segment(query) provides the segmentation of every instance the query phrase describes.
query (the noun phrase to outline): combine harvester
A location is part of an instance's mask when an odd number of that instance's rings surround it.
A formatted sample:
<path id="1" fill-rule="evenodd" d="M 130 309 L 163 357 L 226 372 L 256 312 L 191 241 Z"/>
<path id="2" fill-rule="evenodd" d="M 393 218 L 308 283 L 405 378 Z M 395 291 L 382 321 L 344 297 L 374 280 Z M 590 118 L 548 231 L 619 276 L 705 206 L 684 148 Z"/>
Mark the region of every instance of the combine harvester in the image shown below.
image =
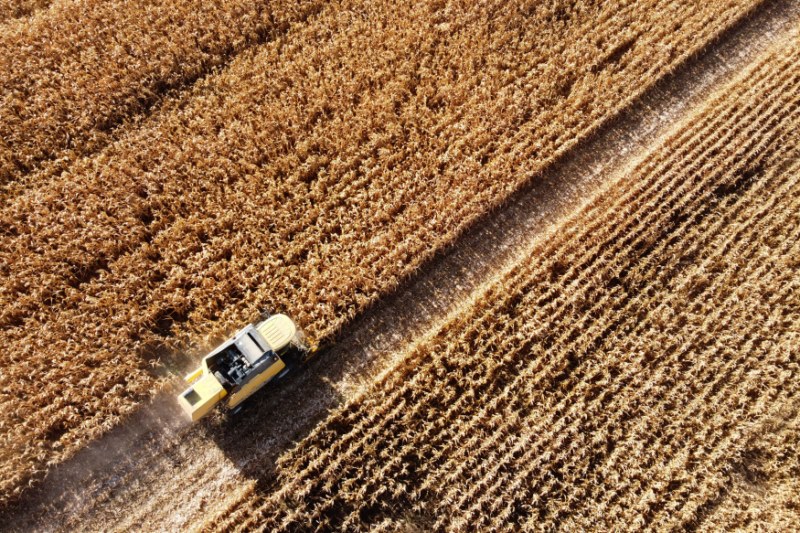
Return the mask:
<path id="1" fill-rule="evenodd" d="M 178 396 L 178 402 L 193 422 L 208 414 L 217 403 L 227 398 L 227 405 L 234 413 L 241 409 L 241 403 L 269 382 L 283 377 L 308 359 L 312 353 L 294 322 L 285 314 L 275 314 L 254 325 L 248 325 L 205 357 L 200 367 L 184 378 L 191 386 Z"/>

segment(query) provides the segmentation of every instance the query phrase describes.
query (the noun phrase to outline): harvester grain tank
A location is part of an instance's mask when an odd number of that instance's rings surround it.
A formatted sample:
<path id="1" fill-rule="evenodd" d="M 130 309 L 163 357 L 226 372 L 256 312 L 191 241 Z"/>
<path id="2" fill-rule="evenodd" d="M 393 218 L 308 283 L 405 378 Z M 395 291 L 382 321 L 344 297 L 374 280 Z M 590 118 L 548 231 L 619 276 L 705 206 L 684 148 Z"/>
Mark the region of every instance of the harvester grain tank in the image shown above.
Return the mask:
<path id="1" fill-rule="evenodd" d="M 285 314 L 275 314 L 256 324 L 248 325 L 203 358 L 201 366 L 184 378 L 191 385 L 178 396 L 179 404 L 194 422 L 207 414 L 220 402 L 225 400 L 230 409 L 237 410 L 244 401 L 261 388 L 272 381 L 281 378 L 304 361 L 309 356 L 309 349 L 301 333 L 293 321 Z"/>

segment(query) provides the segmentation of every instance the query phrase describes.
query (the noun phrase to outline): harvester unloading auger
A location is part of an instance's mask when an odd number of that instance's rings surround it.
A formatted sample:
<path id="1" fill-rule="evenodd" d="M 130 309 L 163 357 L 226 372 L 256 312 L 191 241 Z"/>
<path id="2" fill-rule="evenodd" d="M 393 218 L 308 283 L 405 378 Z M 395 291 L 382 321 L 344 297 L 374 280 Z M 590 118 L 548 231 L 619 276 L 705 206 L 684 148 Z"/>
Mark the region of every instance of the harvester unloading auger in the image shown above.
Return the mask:
<path id="1" fill-rule="evenodd" d="M 184 378 L 191 386 L 178 396 L 178 402 L 194 422 L 209 413 L 216 404 L 227 397 L 227 406 L 235 411 L 241 403 L 269 382 L 281 378 L 306 360 L 311 352 L 302 334 L 292 320 L 284 314 L 275 314 L 258 323 L 246 326 L 204 358 L 200 367 Z"/>

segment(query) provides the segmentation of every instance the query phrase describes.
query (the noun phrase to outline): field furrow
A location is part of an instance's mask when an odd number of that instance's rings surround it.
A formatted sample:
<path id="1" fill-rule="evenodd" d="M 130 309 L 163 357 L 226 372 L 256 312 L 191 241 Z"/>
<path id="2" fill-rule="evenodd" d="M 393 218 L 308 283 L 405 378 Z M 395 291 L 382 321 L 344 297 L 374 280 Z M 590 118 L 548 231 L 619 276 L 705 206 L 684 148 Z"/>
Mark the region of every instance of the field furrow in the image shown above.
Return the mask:
<path id="1" fill-rule="evenodd" d="M 616 243 L 622 240 L 618 237 L 627 234 L 637 236 L 640 240 L 643 235 L 626 226 L 630 224 L 642 223 L 646 226 L 661 227 L 673 216 L 672 212 L 666 211 L 660 207 L 674 202 L 674 198 L 685 198 L 687 193 L 685 189 L 688 183 L 683 175 L 675 175 L 674 180 L 683 182 L 680 187 L 673 187 L 659 188 L 660 193 L 666 191 L 671 193 L 672 198 L 659 196 L 655 198 L 648 198 L 651 204 L 658 207 L 650 211 L 644 220 L 637 219 L 636 213 L 611 211 L 618 215 L 622 214 L 628 217 L 626 223 L 615 227 L 615 232 L 604 241 L 600 241 L 590 249 L 589 256 L 595 261 L 591 263 L 583 263 L 570 256 L 564 258 L 565 263 L 573 265 L 571 272 L 599 276 L 614 277 L 611 273 L 605 274 L 610 270 L 614 270 L 615 263 L 624 262 L 625 256 L 621 255 Z M 498 316 L 505 316 L 494 308 L 489 308 L 483 311 L 482 336 L 490 335 L 498 324 L 508 324 L 507 320 L 498 320 Z M 433 383 L 415 383 L 404 389 L 397 389 L 394 394 L 399 395 L 405 391 L 417 389 L 434 398 L 440 394 L 439 387 L 432 388 Z M 563 307 L 559 309 L 557 305 L 549 305 L 542 309 L 537 309 L 538 313 L 537 320 L 543 321 L 548 318 L 558 318 L 558 313 L 569 312 L 570 307 Z M 593 327 L 591 321 L 587 323 L 578 323 L 573 325 L 568 333 L 562 334 L 562 338 L 554 341 L 556 343 L 568 335 L 588 329 L 590 333 Z M 372 427 L 370 434 L 392 433 L 391 428 L 374 428 L 375 420 L 369 418 L 359 421 L 366 427 Z M 478 383 L 473 382 L 473 389 L 475 393 L 492 397 L 497 391 L 493 390 L 483 391 L 476 389 Z M 573 289 L 578 282 L 571 280 L 567 271 L 562 281 Z M 461 444 L 460 435 L 456 435 L 449 441 L 453 447 Z M 777 103 L 761 101 L 761 105 L 765 107 L 780 108 Z M 590 301 L 597 295 L 593 294 L 578 294 L 585 301 Z M 725 138 L 718 140 L 713 138 L 711 142 L 716 141 L 710 149 L 720 146 L 720 142 L 725 142 Z M 334 471 L 339 467 L 338 462 L 328 466 L 330 470 Z M 651 219 L 654 213 L 662 213 L 662 219 Z M 605 270 L 598 270 L 597 263 L 605 263 Z M 501 344 L 497 348 L 498 352 L 502 354 L 506 347 Z M 604 257 L 596 257 L 597 250 L 604 251 Z M 591 234 L 597 231 L 593 228 L 588 228 L 585 234 Z M 632 243 L 626 243 L 631 247 L 638 246 L 641 240 Z M 607 306 L 608 302 L 599 302 L 596 308 Z M 343 440 L 331 444 L 337 446 L 344 445 Z M 441 420 L 448 420 L 449 413 L 445 413 Z M 589 289 L 598 289 L 589 284 L 583 284 Z M 457 403 L 451 409 L 460 410 Z M 733 115 L 734 119 L 741 120 L 741 116 Z M 625 309 L 620 309 L 620 314 L 624 316 Z M 755 133 L 747 129 L 745 133 L 750 134 Z M 698 201 L 694 207 L 703 206 Z M 587 320 L 594 310 L 589 310 Z M 590 217 L 591 222 L 596 222 L 596 218 Z M 464 431 L 468 431 L 469 425 L 465 425 Z M 451 381 L 460 379 L 454 376 Z M 697 157 L 693 157 L 691 161 L 696 161 Z M 705 191 L 707 196 L 711 191 Z M 654 171 L 661 172 L 661 168 Z M 715 166 L 712 162 L 709 167 Z M 642 183 L 650 183 L 648 180 Z M 548 299 L 547 295 L 542 299 Z M 551 331 L 550 335 L 555 336 Z M 630 202 L 629 198 L 625 199 Z"/>
<path id="2" fill-rule="evenodd" d="M 798 479 L 800 472 L 796 451 L 797 437 L 800 432 L 798 410 L 783 412 L 771 426 L 764 428 L 763 434 L 742 456 L 731 472 L 730 478 L 718 496 L 712 499 L 699 512 L 706 519 L 698 525 L 701 531 L 728 530 L 743 526 L 752 529 L 769 529 L 782 530 L 791 529 L 797 524 L 797 496 L 799 492 Z"/>

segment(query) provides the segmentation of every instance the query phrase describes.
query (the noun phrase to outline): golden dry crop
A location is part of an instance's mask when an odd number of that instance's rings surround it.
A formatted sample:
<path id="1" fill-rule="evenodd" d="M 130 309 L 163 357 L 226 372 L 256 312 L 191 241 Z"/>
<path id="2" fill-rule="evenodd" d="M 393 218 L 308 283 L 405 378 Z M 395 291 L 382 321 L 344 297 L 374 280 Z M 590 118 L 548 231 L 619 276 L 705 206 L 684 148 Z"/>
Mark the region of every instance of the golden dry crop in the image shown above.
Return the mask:
<path id="1" fill-rule="evenodd" d="M 0 24 L 7 21 L 28 16 L 34 13 L 35 11 L 43 8 L 50 4 L 51 0 L 0 0 Z"/>
<path id="2" fill-rule="evenodd" d="M 21 180 L 22 184 L 12 188 L 19 190 L 63 171 L 76 159 L 96 152 L 137 125 L 138 121 L 156 108 L 169 92 L 188 85 L 229 61 L 236 53 L 279 36 L 295 23 L 303 21 L 322 5 L 314 1 L 255 3 L 251 2 L 159 1 L 132 2 L 120 1 L 101 2 L 69 0 L 54 2 L 51 8 L 19 21 L 11 21 L 0 27 L 0 85 L 3 89 L 0 99 L 0 185 L 8 187 L 10 182 Z M 6 9 L 10 14 L 24 14 L 47 2 L 11 2 Z M 24 179 L 36 169 L 44 172 Z"/>
<path id="3" fill-rule="evenodd" d="M 718 527 L 717 514 L 732 529 L 747 525 L 749 498 L 755 496 L 776 507 L 759 509 L 769 526 L 796 524 L 800 517 L 796 445 L 800 444 L 800 364 L 800 70 L 800 42 L 785 42 L 697 113 L 630 172 L 562 226 L 432 339 L 405 356 L 400 366 L 361 397 L 348 402 L 280 461 L 280 481 L 258 501 L 250 494 L 217 528 L 378 530 L 584 529 Z"/>
<path id="4" fill-rule="evenodd" d="M 50 470 L 114 427 L 173 378 L 173 373 L 263 309 L 286 310 L 321 344 L 333 344 L 344 329 L 382 297 L 400 294 L 414 272 L 664 79 L 765 3 L 760 0 L 728 0 L 701 5 L 650 0 L 643 2 L 364 2 L 104 2 L 57 0 L 51 3 L 11 2 L 0 6 L 0 278 L 0 428 L 0 504 L 16 500 Z M 770 372 L 784 371 L 778 340 L 754 341 L 767 333 L 756 299 L 793 281 L 797 265 L 774 243 L 791 242 L 791 165 L 796 88 L 795 47 L 785 47 L 707 107 L 622 182 L 615 185 L 465 313 L 364 396 L 350 401 L 281 462 L 282 489 L 224 503 L 230 516 L 208 515 L 225 529 L 247 519 L 264 527 L 318 525 L 449 526 L 547 521 L 591 525 L 608 508 L 629 522 L 667 520 L 690 486 L 705 491 L 690 504 L 706 505 L 717 485 L 690 479 L 700 464 L 657 465 L 688 432 L 687 404 L 708 416 L 707 430 L 730 434 L 733 414 L 713 418 L 698 393 L 742 402 L 731 411 L 771 427 L 776 449 L 795 443 L 792 413 L 767 417 L 757 403 L 779 383 Z M 784 473 L 769 453 L 742 448 L 743 437 L 726 448 L 709 443 L 722 479 L 733 479 L 740 452 L 758 456 L 769 480 Z M 746 493 L 739 486 L 720 497 L 719 514 L 736 525 Z M 645 414 L 652 423 L 676 415 L 674 433 L 653 435 L 635 424 Z M 624 477 L 634 451 L 652 462 L 634 482 Z M 797 320 L 790 294 L 779 332 L 792 338 Z M 674 368 L 704 380 L 710 372 L 729 372 L 731 380 L 681 381 Z M 762 390 L 751 393 L 746 372 L 765 372 Z M 744 263 L 728 268 L 720 258 L 734 247 Z M 658 509 L 638 509 L 645 486 Z M 723 310 L 731 315 L 717 327 L 705 318 Z M 611 499 L 593 511 L 586 507 L 598 494 Z M 615 474 L 620 495 L 601 492 Z M 781 274 L 763 266 L 768 257 L 784 266 Z M 655 485 L 679 470 L 688 479 Z M 671 401 L 664 391 L 673 385 L 682 395 Z M 761 355 L 735 355 L 754 344 Z M 682 511 L 690 523 L 704 512 Z M 763 507 L 783 496 L 763 496 Z M 784 206 L 761 215 L 765 204 Z M 686 366 L 685 350 L 699 358 Z"/>

